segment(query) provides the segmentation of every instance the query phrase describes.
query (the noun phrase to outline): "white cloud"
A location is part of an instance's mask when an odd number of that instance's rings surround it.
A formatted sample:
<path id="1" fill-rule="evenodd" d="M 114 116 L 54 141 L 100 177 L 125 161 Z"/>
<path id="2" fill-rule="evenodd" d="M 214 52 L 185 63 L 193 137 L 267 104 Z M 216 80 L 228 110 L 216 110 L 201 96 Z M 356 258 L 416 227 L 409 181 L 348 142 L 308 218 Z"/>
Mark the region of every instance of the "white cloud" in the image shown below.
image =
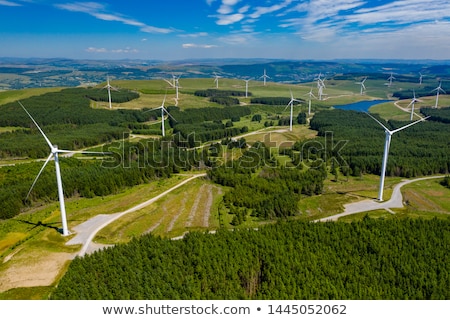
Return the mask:
<path id="1" fill-rule="evenodd" d="M 76 3 L 57 4 L 54 6 L 60 9 L 73 12 L 80 12 L 88 14 L 100 20 L 106 21 L 110 21 L 119 22 L 127 25 L 139 27 L 142 32 L 151 33 L 160 33 L 165 34 L 173 32 L 173 30 L 166 28 L 162 28 L 146 25 L 145 23 L 129 18 L 123 16 L 119 14 L 107 12 L 106 7 L 102 4 L 95 2 L 74 2 Z"/>
<path id="2" fill-rule="evenodd" d="M 4 0 L 0 0 L 0 6 L 8 6 L 12 7 L 17 6 L 22 6 L 22 4 L 14 2 Z"/>
<path id="3" fill-rule="evenodd" d="M 197 32 L 199 33 L 183 34 L 179 35 L 180 37 L 193 38 L 205 37 L 209 35 L 208 34 L 207 32 Z"/>
<path id="4" fill-rule="evenodd" d="M 204 44 L 199 44 L 187 43 L 182 45 L 182 47 L 186 49 L 193 48 L 200 48 L 205 49 L 216 48 L 217 46 L 218 45 Z"/>
<path id="5" fill-rule="evenodd" d="M 244 19 L 245 15 L 240 13 L 235 13 L 237 14 L 225 15 L 221 15 L 217 17 L 219 18 L 216 23 L 219 25 L 228 25 L 233 24 L 240 21 Z"/>
<path id="6" fill-rule="evenodd" d="M 105 48 L 88 47 L 85 51 L 91 53 L 97 53 L 95 54 L 102 53 L 113 53 L 117 54 L 130 53 L 136 53 L 140 52 L 136 49 L 133 49 L 129 47 L 122 49 L 113 49 L 109 50 Z"/>
<path id="7" fill-rule="evenodd" d="M 85 51 L 91 53 L 105 53 L 109 51 L 105 48 L 100 48 L 90 47 L 85 50 Z"/>
<path id="8" fill-rule="evenodd" d="M 273 5 L 269 7 L 257 7 L 255 8 L 255 12 L 251 14 L 250 15 L 251 18 L 256 19 L 260 18 L 263 15 L 277 11 L 284 9 L 292 3 L 292 0 L 285 0 L 284 2 L 279 4 Z"/>

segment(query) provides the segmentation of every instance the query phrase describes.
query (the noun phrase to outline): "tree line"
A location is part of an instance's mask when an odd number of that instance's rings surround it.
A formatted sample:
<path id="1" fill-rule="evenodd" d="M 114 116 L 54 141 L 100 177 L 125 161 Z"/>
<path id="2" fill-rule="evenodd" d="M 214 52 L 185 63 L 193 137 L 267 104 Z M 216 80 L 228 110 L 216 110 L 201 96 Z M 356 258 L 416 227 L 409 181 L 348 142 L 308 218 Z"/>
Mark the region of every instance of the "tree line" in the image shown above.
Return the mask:
<path id="1" fill-rule="evenodd" d="M 52 300 L 129 300 L 154 299 L 165 300 L 236 299 L 305 300 L 364 300 L 369 299 L 396 300 L 430 300 L 450 298 L 450 259 L 448 251 L 450 221 L 434 219 L 374 219 L 366 218 L 359 222 L 347 223 L 312 223 L 296 221 L 281 221 L 275 224 L 261 227 L 257 230 L 250 229 L 220 230 L 215 234 L 193 232 L 176 241 L 153 236 L 149 234 L 133 240 L 127 244 L 121 244 L 72 261 L 68 270 L 51 295 Z"/>

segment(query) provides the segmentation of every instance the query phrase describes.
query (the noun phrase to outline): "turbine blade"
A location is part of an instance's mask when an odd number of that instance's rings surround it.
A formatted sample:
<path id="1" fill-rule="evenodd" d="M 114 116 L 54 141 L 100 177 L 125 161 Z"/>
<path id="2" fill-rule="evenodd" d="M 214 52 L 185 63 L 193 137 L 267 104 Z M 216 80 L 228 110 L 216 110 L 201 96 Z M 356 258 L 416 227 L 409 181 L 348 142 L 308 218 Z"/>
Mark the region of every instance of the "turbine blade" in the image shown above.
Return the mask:
<path id="1" fill-rule="evenodd" d="M 69 153 L 86 154 L 112 154 L 111 152 L 105 153 L 106 152 L 97 151 L 92 151 L 76 150 L 70 150 L 58 149 L 57 152 L 60 153 Z"/>
<path id="2" fill-rule="evenodd" d="M 171 87 L 175 87 L 174 86 L 169 80 L 165 79 L 163 79 L 164 81 L 168 83 Z"/>
<path id="3" fill-rule="evenodd" d="M 53 155 L 51 152 L 49 156 L 46 160 L 44 164 L 41 168 L 39 172 L 31 186 L 26 197 L 26 201 L 27 200 L 31 192 L 40 176 L 48 162 L 50 161 L 53 156 Z"/>
<path id="4" fill-rule="evenodd" d="M 51 149 L 54 147 L 43 131 L 39 126 L 32 116 L 31 115 L 26 109 L 20 101 L 18 101 L 18 102 L 31 119 L 43 136 L 50 148 Z"/>
<path id="5" fill-rule="evenodd" d="M 390 133 L 392 133 L 388 128 L 377 119 L 370 114 L 371 113 L 366 112 L 364 112 L 368 115 L 373 119 L 387 131 Z"/>
<path id="6" fill-rule="evenodd" d="M 144 111 L 144 113 L 157 110 L 161 109 L 161 106 L 159 107 Z"/>
<path id="7" fill-rule="evenodd" d="M 409 127 L 418 123 L 424 121 L 430 117 L 429 115 L 428 117 L 424 118 L 422 118 L 414 122 L 408 124 L 402 127 L 396 129 L 390 132 L 392 133 L 392 134 L 407 128 L 408 127 Z"/>
<path id="8" fill-rule="evenodd" d="M 177 122 L 177 120 L 169 113 L 167 109 L 163 108 L 164 112 L 171 118 L 175 121 Z"/>

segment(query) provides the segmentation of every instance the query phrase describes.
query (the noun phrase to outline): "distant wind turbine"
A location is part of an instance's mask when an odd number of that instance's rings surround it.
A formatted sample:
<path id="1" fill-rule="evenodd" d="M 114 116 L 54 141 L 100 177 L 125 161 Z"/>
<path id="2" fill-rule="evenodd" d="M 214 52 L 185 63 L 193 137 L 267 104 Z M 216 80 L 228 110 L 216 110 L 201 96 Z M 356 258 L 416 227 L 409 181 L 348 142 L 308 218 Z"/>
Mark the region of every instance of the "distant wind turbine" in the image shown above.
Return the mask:
<path id="1" fill-rule="evenodd" d="M 220 77 L 215 71 L 214 74 L 214 83 L 216 84 L 216 88 L 220 87 L 219 86 L 219 81 Z"/>
<path id="2" fill-rule="evenodd" d="M 419 71 L 419 85 L 421 85 L 423 80 L 423 76 Z"/>
<path id="3" fill-rule="evenodd" d="M 266 70 L 267 69 L 264 69 L 264 73 L 263 74 L 260 78 L 260 79 L 263 78 L 263 85 L 266 86 L 266 79 L 270 79 L 271 78 L 267 75 Z"/>
<path id="4" fill-rule="evenodd" d="M 415 103 L 419 102 L 423 102 L 422 101 L 416 98 L 415 92 L 413 89 L 413 98 L 409 104 L 408 107 L 411 106 L 411 114 L 410 118 L 411 122 L 413 120 L 415 105 Z"/>
<path id="5" fill-rule="evenodd" d="M 289 102 L 284 110 L 286 110 L 289 106 L 290 108 L 290 131 L 292 131 L 293 119 L 293 106 L 294 102 L 302 102 L 299 100 L 294 98 L 293 95 L 292 91 L 290 91 L 291 97 L 291 98 L 290 102 Z"/>
<path id="6" fill-rule="evenodd" d="M 118 91 L 119 91 L 118 89 L 110 85 L 109 75 L 107 78 L 107 85 L 102 89 L 107 89 L 108 93 L 109 103 L 109 107 L 111 110 L 112 106 L 111 95 L 111 90 Z"/>
<path id="7" fill-rule="evenodd" d="M 318 96 L 320 101 L 321 100 L 322 100 L 323 93 L 323 89 L 326 88 L 324 81 L 325 81 L 325 77 L 323 80 L 322 77 L 322 73 L 320 72 L 318 76 L 315 80 L 317 80 Z"/>
<path id="8" fill-rule="evenodd" d="M 360 89 L 360 95 L 363 95 L 365 90 L 366 90 L 365 84 L 364 84 L 367 79 L 367 77 L 365 77 L 362 81 L 358 82 L 355 83 L 358 84 L 361 86 Z"/>
<path id="9" fill-rule="evenodd" d="M 309 93 L 306 94 L 309 96 L 308 112 L 309 116 L 311 113 L 311 103 L 312 97 L 316 98 L 314 94 L 313 95 L 313 90 L 312 85 Z"/>
<path id="10" fill-rule="evenodd" d="M 176 92 L 176 95 L 175 100 L 178 101 L 179 97 L 179 88 L 180 88 L 179 84 L 179 80 L 181 76 L 180 74 L 177 78 L 173 73 L 172 75 L 172 82 L 166 79 L 162 79 L 166 82 L 173 88 L 175 88 Z"/>
<path id="11" fill-rule="evenodd" d="M 248 89 L 249 81 L 252 79 L 246 79 L 248 80 L 244 80 L 246 85 L 245 97 L 248 98 Z"/>
<path id="12" fill-rule="evenodd" d="M 367 113 L 371 118 L 375 120 L 378 124 L 384 128 L 385 132 L 385 144 L 381 170 L 380 181 L 379 191 L 378 198 L 379 201 L 383 201 L 383 193 L 385 176 L 388 158 L 389 148 L 390 148 L 391 138 L 393 134 L 423 121 L 427 119 L 429 117 L 423 118 L 422 118 L 414 122 L 408 124 L 402 127 L 398 128 L 394 130 L 390 130 L 385 126 L 377 119 L 371 115 L 372 114 Z"/>
<path id="13" fill-rule="evenodd" d="M 165 134 L 165 114 L 166 114 L 174 120 L 176 121 L 176 120 L 167 110 L 164 105 L 165 104 L 166 96 L 164 98 L 161 106 L 147 111 L 161 110 L 161 119 L 162 117 L 161 123 L 162 135 L 164 138 Z"/>
<path id="14" fill-rule="evenodd" d="M 388 86 L 390 87 L 391 86 L 393 81 L 395 78 L 393 75 L 392 71 L 388 79 L 387 80 L 389 81 Z"/>
<path id="15" fill-rule="evenodd" d="M 77 151 L 58 149 L 57 145 L 53 145 L 40 127 L 31 115 L 26 109 L 20 101 L 17 101 L 23 109 L 31 119 L 42 135 L 50 148 L 50 153 L 44 164 L 35 179 L 27 195 L 27 200 L 30 195 L 32 190 L 48 162 L 53 158 L 55 163 L 56 176 L 60 209 L 62 224 L 62 234 L 65 236 L 69 235 L 66 214 L 62 181 L 61 176 L 59 162 L 59 153 L 74 153 L 97 154 L 105 154 L 107 153 L 99 152 Z"/>
<path id="16" fill-rule="evenodd" d="M 441 84 L 443 82 L 440 82 L 438 87 L 431 91 L 436 91 L 436 100 L 434 108 L 437 108 L 438 106 L 439 96 L 440 92 L 445 93 L 447 93 L 442 89 Z"/>

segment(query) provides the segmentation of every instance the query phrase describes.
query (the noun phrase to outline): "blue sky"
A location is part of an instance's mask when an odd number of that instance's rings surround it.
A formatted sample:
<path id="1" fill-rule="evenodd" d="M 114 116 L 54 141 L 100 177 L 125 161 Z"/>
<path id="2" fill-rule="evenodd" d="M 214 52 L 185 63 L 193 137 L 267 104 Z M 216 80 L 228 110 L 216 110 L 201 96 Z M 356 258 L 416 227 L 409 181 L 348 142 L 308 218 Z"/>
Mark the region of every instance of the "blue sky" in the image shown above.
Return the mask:
<path id="1" fill-rule="evenodd" d="M 271 58 L 294 59 L 352 59 L 369 58 L 392 59 L 450 59 L 450 1 L 436 0 L 431 1 L 405 0 L 310 0 L 153 0 L 90 1 L 0 0 L 0 57 L 54 57 L 100 59 L 158 59 L 169 60 L 199 58 Z"/>

